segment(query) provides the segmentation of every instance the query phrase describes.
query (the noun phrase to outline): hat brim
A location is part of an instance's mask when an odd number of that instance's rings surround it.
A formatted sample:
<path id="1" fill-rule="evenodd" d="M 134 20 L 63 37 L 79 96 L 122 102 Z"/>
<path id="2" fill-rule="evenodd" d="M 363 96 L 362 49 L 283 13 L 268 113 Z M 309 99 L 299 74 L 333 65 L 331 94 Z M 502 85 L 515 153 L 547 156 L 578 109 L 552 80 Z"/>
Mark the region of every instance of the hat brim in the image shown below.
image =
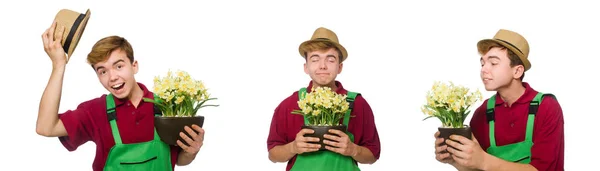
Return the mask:
<path id="1" fill-rule="evenodd" d="M 509 44 L 504 41 L 496 39 L 482 39 L 484 40 L 480 40 L 477 44 L 478 51 L 480 55 L 484 55 L 485 54 L 481 54 L 486 51 L 494 44 L 499 44 L 505 47 L 517 55 L 523 63 L 524 65 L 524 70 L 526 71 L 530 69 L 531 68 L 531 64 L 529 60 L 525 57 L 525 55 L 516 48 L 513 46 Z"/>
<path id="2" fill-rule="evenodd" d="M 305 45 L 314 42 L 328 42 L 334 44 L 335 47 L 340 50 L 342 57 L 341 62 L 345 61 L 347 59 L 348 55 L 347 51 L 345 48 L 345 47 L 338 43 L 328 40 L 309 40 L 300 44 L 299 48 L 299 52 L 302 57 L 306 58 L 305 54 L 306 53 L 302 50 Z"/>
<path id="3" fill-rule="evenodd" d="M 80 21 L 74 21 L 76 22 L 71 29 L 68 34 L 70 34 L 68 36 L 72 37 L 71 40 L 67 53 L 68 55 L 67 61 L 69 60 L 76 48 L 84 32 L 91 14 L 90 10 L 88 9 Z M 76 23 L 76 28 L 75 26 Z"/>

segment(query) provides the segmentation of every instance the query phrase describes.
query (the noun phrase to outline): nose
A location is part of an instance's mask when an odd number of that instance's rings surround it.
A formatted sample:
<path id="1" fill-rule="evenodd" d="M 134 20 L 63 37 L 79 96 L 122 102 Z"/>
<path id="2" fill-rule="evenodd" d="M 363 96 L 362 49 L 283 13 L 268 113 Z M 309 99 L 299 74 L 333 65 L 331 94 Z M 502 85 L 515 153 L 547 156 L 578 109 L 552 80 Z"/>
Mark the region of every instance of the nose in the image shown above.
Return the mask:
<path id="1" fill-rule="evenodd" d="M 319 63 L 319 69 L 326 70 L 327 68 L 326 62 L 328 61 L 324 60 L 321 60 Z"/>
<path id="2" fill-rule="evenodd" d="M 116 81 L 118 80 L 118 76 L 117 73 L 112 71 L 108 71 L 109 77 L 109 81 L 112 82 Z"/>
<path id="3" fill-rule="evenodd" d="M 480 69 L 481 74 L 487 74 L 489 71 L 489 65 L 485 64 L 482 66 L 481 67 L 481 71 Z"/>

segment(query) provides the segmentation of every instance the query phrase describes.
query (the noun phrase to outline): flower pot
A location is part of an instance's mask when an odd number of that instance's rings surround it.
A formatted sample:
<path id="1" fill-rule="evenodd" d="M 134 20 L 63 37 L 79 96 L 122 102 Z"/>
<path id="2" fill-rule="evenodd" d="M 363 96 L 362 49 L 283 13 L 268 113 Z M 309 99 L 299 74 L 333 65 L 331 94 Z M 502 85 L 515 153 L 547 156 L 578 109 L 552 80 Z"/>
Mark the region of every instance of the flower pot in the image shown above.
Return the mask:
<path id="1" fill-rule="evenodd" d="M 471 127 L 470 127 L 466 125 L 462 128 L 449 128 L 439 127 L 438 129 L 440 133 L 440 138 L 444 138 L 444 142 L 441 143 L 440 146 L 446 145 L 445 140 L 450 139 L 448 138 L 452 135 L 460 135 L 469 139 L 473 138 L 471 136 L 472 134 Z"/>
<path id="2" fill-rule="evenodd" d="M 337 126 L 307 126 L 305 125 L 301 127 L 304 129 L 310 129 L 314 130 L 314 133 L 312 134 L 306 134 L 303 136 L 308 137 L 314 137 L 319 138 L 319 142 L 310 142 L 316 144 L 320 144 L 321 146 L 319 150 L 320 151 L 326 150 L 325 146 L 327 145 L 323 143 L 324 138 L 324 134 L 329 134 L 336 135 L 328 132 L 331 129 L 339 130 L 343 132 L 345 132 L 346 128 L 347 127 L 343 125 Z"/>
<path id="3" fill-rule="evenodd" d="M 155 116 L 154 120 L 154 124 L 157 132 L 162 141 L 170 145 L 177 145 L 177 140 L 180 140 L 183 144 L 188 145 L 184 139 L 180 137 L 180 132 L 182 132 L 191 138 L 191 137 L 184 128 L 188 126 L 197 133 L 199 133 L 192 128 L 193 123 L 201 127 L 203 126 L 204 116 L 182 117 L 171 117 Z"/>

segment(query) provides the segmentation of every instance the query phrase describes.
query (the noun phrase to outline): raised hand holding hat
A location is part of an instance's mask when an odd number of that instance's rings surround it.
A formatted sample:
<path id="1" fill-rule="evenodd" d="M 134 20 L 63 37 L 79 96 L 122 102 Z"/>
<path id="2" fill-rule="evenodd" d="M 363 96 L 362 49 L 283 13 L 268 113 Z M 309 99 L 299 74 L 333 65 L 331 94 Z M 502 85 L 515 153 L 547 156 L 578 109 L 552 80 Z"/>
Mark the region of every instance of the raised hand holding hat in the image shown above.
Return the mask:
<path id="1" fill-rule="evenodd" d="M 55 28 L 53 34 L 57 37 L 62 37 L 61 43 L 63 49 L 67 55 L 67 63 L 73 54 L 84 31 L 88 21 L 90 17 L 90 10 L 88 9 L 85 14 L 76 12 L 72 10 L 66 9 L 61 9 L 56 15 L 55 20 L 53 20 L 57 22 L 56 30 Z M 63 28 L 64 25 L 64 29 L 62 32 L 62 36 L 56 35 L 61 33 L 58 31 L 62 31 L 58 28 Z"/>

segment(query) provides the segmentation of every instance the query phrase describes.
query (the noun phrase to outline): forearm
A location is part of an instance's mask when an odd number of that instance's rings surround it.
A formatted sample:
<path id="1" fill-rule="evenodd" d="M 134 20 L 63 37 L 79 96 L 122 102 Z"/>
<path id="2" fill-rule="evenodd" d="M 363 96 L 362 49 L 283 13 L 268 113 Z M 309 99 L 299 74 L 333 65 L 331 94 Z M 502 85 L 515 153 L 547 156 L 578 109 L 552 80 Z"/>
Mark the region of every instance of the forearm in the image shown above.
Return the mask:
<path id="1" fill-rule="evenodd" d="M 292 153 L 291 146 L 293 142 L 290 142 L 290 143 L 283 145 L 276 146 L 269 150 L 269 158 L 272 162 L 276 163 L 277 162 L 285 162 L 289 161 L 292 157 L 296 155 L 295 153 Z"/>
<path id="2" fill-rule="evenodd" d="M 479 169 L 473 169 L 463 166 L 460 165 L 454 162 L 450 164 L 457 169 L 459 171 L 479 171 Z"/>
<path id="3" fill-rule="evenodd" d="M 506 161 L 491 155 L 487 154 L 485 157 L 484 162 L 485 160 L 482 170 L 491 171 L 512 171 L 516 170 L 523 171 L 537 171 L 537 169 L 531 165 L 529 164 L 515 163 Z"/>
<path id="4" fill-rule="evenodd" d="M 372 152 L 367 148 L 362 146 L 356 145 L 357 149 L 356 155 L 352 156 L 354 160 L 355 160 L 359 163 L 364 164 L 372 164 L 376 162 L 377 160 L 374 156 Z"/>
<path id="5" fill-rule="evenodd" d="M 66 132 L 63 125 L 59 120 L 58 115 L 58 110 L 60 102 L 62 91 L 63 78 L 65 70 L 65 65 L 54 66 L 51 75 L 45 90 L 40 101 L 37 121 L 36 128 L 36 132 L 40 135 L 51 137 L 62 136 L 66 136 Z"/>
<path id="6" fill-rule="evenodd" d="M 179 166 L 183 166 L 188 165 L 195 159 L 196 155 L 197 154 L 191 154 L 184 151 L 181 151 L 178 156 L 178 159 L 176 164 Z"/>

